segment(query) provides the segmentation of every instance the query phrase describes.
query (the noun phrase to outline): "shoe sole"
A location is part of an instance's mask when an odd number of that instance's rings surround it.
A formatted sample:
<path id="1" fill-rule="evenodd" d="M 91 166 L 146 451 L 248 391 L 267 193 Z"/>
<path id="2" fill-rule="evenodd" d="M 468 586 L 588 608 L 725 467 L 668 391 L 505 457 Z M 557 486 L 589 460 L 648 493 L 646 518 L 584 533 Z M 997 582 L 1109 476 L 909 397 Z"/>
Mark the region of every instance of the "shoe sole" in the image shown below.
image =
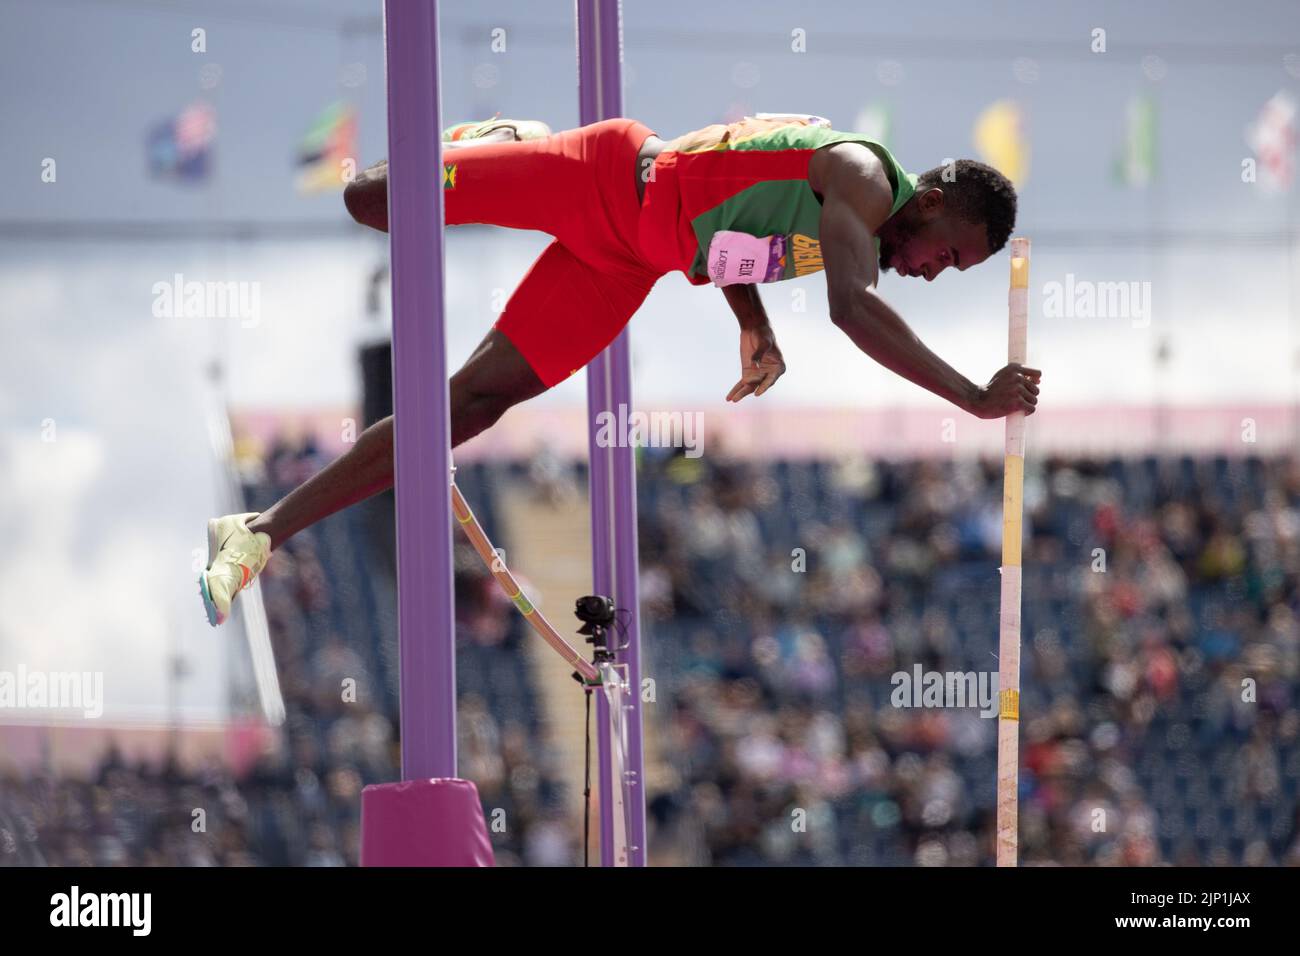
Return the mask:
<path id="1" fill-rule="evenodd" d="M 224 622 L 225 618 L 220 615 L 216 606 L 212 600 L 208 586 L 206 573 L 215 559 L 218 547 L 217 538 L 217 519 L 209 519 L 207 531 L 208 543 L 208 559 L 207 566 L 204 571 L 200 573 L 198 581 L 199 589 L 210 626 L 215 627 Z"/>

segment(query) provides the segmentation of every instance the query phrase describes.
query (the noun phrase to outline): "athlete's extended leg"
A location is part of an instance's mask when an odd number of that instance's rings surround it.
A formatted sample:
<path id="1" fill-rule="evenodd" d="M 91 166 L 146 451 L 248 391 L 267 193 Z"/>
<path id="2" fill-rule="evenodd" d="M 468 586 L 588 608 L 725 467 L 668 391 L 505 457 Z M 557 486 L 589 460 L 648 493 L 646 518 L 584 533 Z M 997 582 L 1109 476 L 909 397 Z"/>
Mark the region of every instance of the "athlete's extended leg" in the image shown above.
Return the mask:
<path id="1" fill-rule="evenodd" d="M 393 485 L 393 419 L 391 415 L 366 429 L 353 447 L 261 514 L 228 515 L 208 522 L 208 566 L 200 576 L 200 591 L 210 624 L 217 625 L 227 620 L 233 598 L 261 572 L 272 550 L 305 527 Z M 543 392 L 546 387 L 508 338 L 494 327 L 449 383 L 451 443 L 457 446 L 495 423 L 509 407 Z"/>
<path id="2" fill-rule="evenodd" d="M 274 549 L 298 531 L 358 501 L 393 486 L 393 419 L 390 415 L 365 430 L 352 448 L 246 525 L 251 532 L 266 532 Z M 539 394 L 546 389 L 521 354 L 502 333 L 493 328 L 463 367 L 450 380 L 449 388 L 452 447 L 457 446 L 494 424 L 512 406 Z"/>

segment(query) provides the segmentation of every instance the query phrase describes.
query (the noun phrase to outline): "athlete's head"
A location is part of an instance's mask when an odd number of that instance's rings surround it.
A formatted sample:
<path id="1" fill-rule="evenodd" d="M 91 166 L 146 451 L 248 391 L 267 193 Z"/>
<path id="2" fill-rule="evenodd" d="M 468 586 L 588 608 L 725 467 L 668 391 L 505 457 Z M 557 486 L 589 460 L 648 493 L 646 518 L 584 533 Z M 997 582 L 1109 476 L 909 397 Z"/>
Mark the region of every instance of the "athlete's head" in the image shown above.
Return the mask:
<path id="1" fill-rule="evenodd" d="M 920 174 L 914 196 L 879 229 L 881 270 L 892 268 L 901 275 L 932 279 L 950 265 L 962 269 L 982 262 L 1004 246 L 1015 225 L 1017 201 L 1014 185 L 994 168 L 972 160 L 961 160 Z"/>

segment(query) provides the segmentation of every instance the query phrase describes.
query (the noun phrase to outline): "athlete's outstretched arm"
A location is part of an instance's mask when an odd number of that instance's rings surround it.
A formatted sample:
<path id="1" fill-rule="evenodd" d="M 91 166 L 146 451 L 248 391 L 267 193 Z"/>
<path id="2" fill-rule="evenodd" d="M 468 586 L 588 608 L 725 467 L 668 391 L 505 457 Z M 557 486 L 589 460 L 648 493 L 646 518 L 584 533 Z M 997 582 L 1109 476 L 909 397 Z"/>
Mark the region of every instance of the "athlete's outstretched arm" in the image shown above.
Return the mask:
<path id="1" fill-rule="evenodd" d="M 737 318 L 740 328 L 740 344 L 741 378 L 727 395 L 727 402 L 738 402 L 751 393 L 761 397 L 785 371 L 785 364 L 756 287 L 752 283 L 722 286 L 723 294 Z"/>
<path id="2" fill-rule="evenodd" d="M 824 181 L 824 206 L 819 229 L 831 319 L 865 353 L 885 367 L 980 418 L 998 418 L 1018 410 L 1031 414 L 1037 401 L 1037 371 L 1010 364 L 997 372 L 987 386 L 976 386 L 927 347 L 893 309 L 880 298 L 876 290 L 878 267 L 873 230 L 888 218 L 893 195 L 886 176 L 878 161 L 859 150 L 836 156 Z"/>

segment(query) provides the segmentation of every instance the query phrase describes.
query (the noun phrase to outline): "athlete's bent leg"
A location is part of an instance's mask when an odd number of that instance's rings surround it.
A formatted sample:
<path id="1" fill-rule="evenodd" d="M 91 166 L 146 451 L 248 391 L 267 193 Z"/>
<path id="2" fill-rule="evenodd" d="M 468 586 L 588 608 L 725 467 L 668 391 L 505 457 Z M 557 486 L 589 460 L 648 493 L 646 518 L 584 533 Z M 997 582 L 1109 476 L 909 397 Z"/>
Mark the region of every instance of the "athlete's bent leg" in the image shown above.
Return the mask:
<path id="1" fill-rule="evenodd" d="M 391 415 L 365 430 L 352 448 L 246 525 L 250 532 L 264 532 L 270 537 L 272 550 L 304 528 L 348 506 L 393 486 L 393 419 Z M 493 328 L 463 367 L 450 379 L 449 390 L 452 446 L 457 446 L 494 424 L 510 407 L 544 392 L 546 388 L 521 354 L 502 333 Z"/>
<path id="2" fill-rule="evenodd" d="M 452 445 L 458 445 L 494 424 L 510 407 L 539 394 L 584 365 L 618 333 L 653 285 L 654 275 L 614 277 L 583 264 L 558 243 L 552 243 L 524 278 L 495 327 L 448 384 Z M 367 429 L 352 448 L 262 514 L 228 515 L 208 522 L 208 565 L 199 578 L 199 589 L 210 624 L 219 625 L 228 618 L 234 598 L 260 574 L 273 549 L 305 527 L 393 485 L 393 421 L 391 416 Z M 562 333 L 553 326 L 561 315 Z"/>
<path id="3" fill-rule="evenodd" d="M 568 244 L 572 250 L 594 265 L 595 258 L 634 251 L 635 219 L 639 212 L 636 160 L 639 146 L 652 132 L 631 120 L 619 118 L 536 138 L 526 129 L 522 141 L 475 139 L 466 143 L 444 144 L 441 183 L 446 226 L 477 223 L 544 232 Z M 344 204 L 354 220 L 375 230 L 389 230 L 387 162 L 382 160 L 358 174 L 344 191 Z"/>

